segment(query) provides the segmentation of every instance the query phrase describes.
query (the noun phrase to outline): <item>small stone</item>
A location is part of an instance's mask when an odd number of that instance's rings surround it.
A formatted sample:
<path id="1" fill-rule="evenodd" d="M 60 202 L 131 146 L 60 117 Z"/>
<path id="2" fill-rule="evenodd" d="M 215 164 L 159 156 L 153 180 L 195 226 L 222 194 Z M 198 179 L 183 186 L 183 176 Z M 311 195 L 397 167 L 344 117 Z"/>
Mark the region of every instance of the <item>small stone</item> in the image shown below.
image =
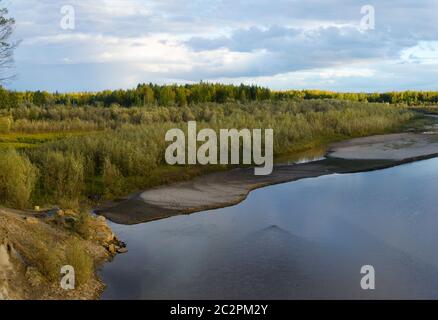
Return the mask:
<path id="1" fill-rule="evenodd" d="M 128 249 L 126 248 L 121 248 L 116 251 L 120 254 L 124 254 L 128 252 Z"/>
<path id="2" fill-rule="evenodd" d="M 40 206 L 35 206 L 34 209 L 34 211 L 39 212 L 40 210 Z"/>
<path id="3" fill-rule="evenodd" d="M 108 248 L 109 252 L 114 255 L 116 254 L 116 249 L 114 244 L 110 244 Z"/>
<path id="4" fill-rule="evenodd" d="M 77 214 L 77 213 L 72 210 L 65 210 L 64 213 L 66 216 L 75 217 L 79 216 Z"/>
<path id="5" fill-rule="evenodd" d="M 25 218 L 28 223 L 31 224 L 38 224 L 39 222 L 39 220 L 33 217 L 27 217 Z"/>
<path id="6" fill-rule="evenodd" d="M 115 239 L 115 235 L 112 233 L 111 233 L 107 236 L 106 241 L 107 242 L 111 242 Z"/>

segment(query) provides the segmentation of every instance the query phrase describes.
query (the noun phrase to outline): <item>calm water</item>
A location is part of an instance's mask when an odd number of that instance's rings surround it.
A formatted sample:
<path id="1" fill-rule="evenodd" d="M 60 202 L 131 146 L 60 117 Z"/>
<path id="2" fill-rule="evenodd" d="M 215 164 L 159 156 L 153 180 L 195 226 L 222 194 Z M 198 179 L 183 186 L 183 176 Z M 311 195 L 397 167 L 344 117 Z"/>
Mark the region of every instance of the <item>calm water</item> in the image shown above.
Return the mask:
<path id="1" fill-rule="evenodd" d="M 103 299 L 238 299 L 371 298 L 438 298 L 438 158 L 379 171 L 347 175 L 334 175 L 304 180 L 257 190 L 244 202 L 237 206 L 185 216 L 180 216 L 135 226 L 111 225 L 119 237 L 128 243 L 129 254 L 117 256 L 115 261 L 105 266 L 101 274 L 108 286 Z M 376 272 L 376 291 L 363 291 L 360 287 L 360 270 L 363 265 L 374 265 Z"/>

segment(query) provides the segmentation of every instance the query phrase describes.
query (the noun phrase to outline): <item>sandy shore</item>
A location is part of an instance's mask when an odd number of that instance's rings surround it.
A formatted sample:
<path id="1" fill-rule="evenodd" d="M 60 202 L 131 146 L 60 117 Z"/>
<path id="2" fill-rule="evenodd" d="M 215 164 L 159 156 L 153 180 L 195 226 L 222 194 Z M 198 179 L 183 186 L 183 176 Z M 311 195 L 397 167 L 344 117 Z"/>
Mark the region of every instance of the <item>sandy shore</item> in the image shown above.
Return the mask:
<path id="1" fill-rule="evenodd" d="M 401 133 L 402 134 L 381 135 L 355 139 L 339 143 L 332 145 L 330 155 L 331 157 L 347 159 L 373 159 L 402 160 L 427 156 L 437 153 L 438 135 L 434 134 L 423 134 Z"/>
<path id="2" fill-rule="evenodd" d="M 177 183 L 148 190 L 131 196 L 117 203 L 108 204 L 98 209 L 98 213 L 117 223 L 124 224 L 137 224 L 181 214 L 186 214 L 234 205 L 244 200 L 251 191 L 265 186 L 293 181 L 305 178 L 311 178 L 336 173 L 349 173 L 381 169 L 419 160 L 438 156 L 438 134 L 429 134 L 404 133 L 398 134 L 383 135 L 354 139 L 331 145 L 327 154 L 326 159 L 308 163 L 292 165 L 276 165 L 272 175 L 266 176 L 255 176 L 253 169 L 247 168 L 215 173 L 196 178 L 190 181 Z"/>

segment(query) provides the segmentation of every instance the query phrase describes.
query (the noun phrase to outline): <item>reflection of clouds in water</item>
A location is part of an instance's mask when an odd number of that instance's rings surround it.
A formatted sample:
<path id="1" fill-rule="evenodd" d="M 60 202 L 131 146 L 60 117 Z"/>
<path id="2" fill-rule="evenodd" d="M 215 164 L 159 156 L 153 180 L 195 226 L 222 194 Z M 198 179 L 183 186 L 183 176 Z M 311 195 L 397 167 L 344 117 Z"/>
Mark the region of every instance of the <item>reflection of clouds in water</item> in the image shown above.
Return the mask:
<path id="1" fill-rule="evenodd" d="M 119 297 L 132 292 L 132 287 L 142 283 L 135 297 L 150 298 L 246 298 L 361 298 L 421 298 L 437 298 L 438 274 L 438 256 L 434 245 L 438 240 L 438 225 L 436 187 L 438 180 L 438 158 L 384 170 L 364 173 L 326 176 L 312 179 L 307 179 L 257 190 L 250 194 L 247 200 L 236 206 L 185 216 L 181 216 L 137 226 L 123 227 L 131 250 L 128 254 L 117 258 L 116 263 L 105 265 L 104 280 L 110 285 L 105 297 Z M 365 294 L 359 287 L 360 268 L 368 263 L 376 267 L 377 291 Z M 124 265 L 143 267 L 130 273 L 120 272 Z M 119 282 L 131 284 L 121 287 L 114 283 L 114 276 L 119 277 Z"/>
<path id="2" fill-rule="evenodd" d="M 197 224 L 193 225 L 189 225 L 180 227 L 175 229 L 176 228 L 166 228 L 160 231 L 164 234 L 175 237 L 176 236 L 194 237 L 202 235 L 206 235 L 210 233 L 211 232 L 215 232 L 218 230 L 218 226 L 214 224 Z"/>

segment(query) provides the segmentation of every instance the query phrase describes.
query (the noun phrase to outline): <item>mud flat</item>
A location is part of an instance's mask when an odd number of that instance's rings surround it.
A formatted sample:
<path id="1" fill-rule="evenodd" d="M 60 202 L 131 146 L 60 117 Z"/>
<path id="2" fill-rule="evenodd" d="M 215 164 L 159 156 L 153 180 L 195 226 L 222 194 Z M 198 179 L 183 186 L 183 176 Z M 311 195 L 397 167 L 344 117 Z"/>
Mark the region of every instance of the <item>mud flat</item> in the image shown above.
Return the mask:
<path id="1" fill-rule="evenodd" d="M 210 174 L 192 180 L 154 188 L 131 196 L 116 203 L 109 203 L 99 208 L 96 212 L 115 222 L 121 224 L 137 224 L 182 214 L 186 214 L 229 206 L 237 204 L 244 200 L 252 190 L 271 185 L 293 181 L 306 178 L 312 178 L 335 173 L 350 173 L 375 170 L 438 156 L 438 134 L 401 133 L 399 134 L 381 135 L 355 139 L 331 145 L 327 151 L 326 159 L 302 164 L 275 166 L 273 173 L 268 176 L 255 176 L 253 168 L 244 168 Z"/>

